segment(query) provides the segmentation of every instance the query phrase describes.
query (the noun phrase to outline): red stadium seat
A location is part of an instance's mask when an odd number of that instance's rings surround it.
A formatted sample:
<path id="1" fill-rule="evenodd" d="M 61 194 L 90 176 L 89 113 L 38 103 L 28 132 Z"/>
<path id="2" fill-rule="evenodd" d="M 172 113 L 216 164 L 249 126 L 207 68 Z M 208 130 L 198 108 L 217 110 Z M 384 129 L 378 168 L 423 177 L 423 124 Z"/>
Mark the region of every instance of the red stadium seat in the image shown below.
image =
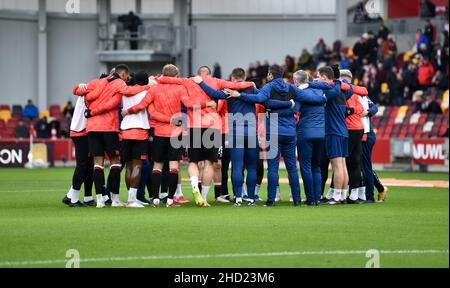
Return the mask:
<path id="1" fill-rule="evenodd" d="M 439 129 L 438 136 L 441 137 L 445 137 L 447 133 L 448 129 L 448 124 L 442 124 Z"/>
<path id="2" fill-rule="evenodd" d="M 1 105 L 0 106 L 0 111 L 5 110 L 10 111 L 10 106 L 8 105 L 3 104 Z"/>

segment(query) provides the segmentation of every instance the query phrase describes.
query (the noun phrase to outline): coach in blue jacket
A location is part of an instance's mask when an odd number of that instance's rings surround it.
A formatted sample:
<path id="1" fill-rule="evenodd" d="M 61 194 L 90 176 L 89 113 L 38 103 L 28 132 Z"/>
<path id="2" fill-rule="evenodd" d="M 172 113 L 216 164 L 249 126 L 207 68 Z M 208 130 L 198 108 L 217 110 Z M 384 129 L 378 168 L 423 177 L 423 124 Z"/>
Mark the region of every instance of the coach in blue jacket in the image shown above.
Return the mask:
<path id="1" fill-rule="evenodd" d="M 288 101 L 292 100 L 293 106 L 288 113 L 277 113 L 275 110 L 271 112 L 277 114 L 278 118 L 272 117 L 266 121 L 266 136 L 270 145 L 275 141 L 269 141 L 273 137 L 277 137 L 279 147 L 275 147 L 275 156 L 268 159 L 268 199 L 265 206 L 275 206 L 276 190 L 280 157 L 280 153 L 283 155 L 289 178 L 289 181 L 295 206 L 299 206 L 301 201 L 299 179 L 296 163 L 296 148 L 297 146 L 295 113 L 300 109 L 300 103 L 317 104 L 322 104 L 326 102 L 326 98 L 322 95 L 313 95 L 307 94 L 293 85 L 283 81 L 283 70 L 279 65 L 274 65 L 269 68 L 267 79 L 270 82 L 264 86 L 257 94 L 240 93 L 236 91 L 230 91 L 230 96 L 247 102 L 264 104 L 267 109 L 271 109 L 286 108 L 282 105 L 278 106 L 270 102 L 284 103 Z M 276 132 L 270 129 L 277 127 L 278 131 Z M 277 122 L 271 123 L 275 118 Z"/>
<path id="2" fill-rule="evenodd" d="M 322 177 L 321 179 L 320 160 L 321 154 L 325 141 L 325 109 L 324 105 L 313 105 L 303 104 L 300 108 L 300 118 L 297 127 L 297 151 L 300 164 L 300 169 L 304 185 L 306 197 L 305 205 L 319 205 L 322 195 L 321 186 Z M 294 73 L 294 81 L 297 86 L 308 82 L 310 76 L 305 72 L 301 70 Z M 309 94 L 320 96 L 324 94 L 322 90 L 309 88 L 302 91 Z"/>

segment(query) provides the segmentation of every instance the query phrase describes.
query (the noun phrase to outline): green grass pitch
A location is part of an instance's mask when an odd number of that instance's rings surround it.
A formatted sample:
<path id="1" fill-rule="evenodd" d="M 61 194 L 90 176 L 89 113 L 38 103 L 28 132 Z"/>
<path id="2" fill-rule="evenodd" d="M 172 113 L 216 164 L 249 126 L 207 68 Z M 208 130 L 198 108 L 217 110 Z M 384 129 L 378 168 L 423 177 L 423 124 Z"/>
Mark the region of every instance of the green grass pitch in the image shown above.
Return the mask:
<path id="1" fill-rule="evenodd" d="M 190 204 L 178 209 L 159 208 L 133 209 L 70 209 L 62 204 L 61 200 L 69 187 L 73 170 L 69 168 L 34 170 L 1 168 L 0 173 L 0 267 L 65 267 L 66 251 L 70 249 L 78 249 L 81 259 L 80 267 L 359 267 L 363 268 L 368 260 L 364 251 L 376 249 L 381 251 L 380 267 L 449 267 L 449 190 L 444 188 L 421 188 L 391 187 L 388 201 L 382 204 L 308 207 L 295 208 L 287 201 L 274 208 L 258 207 L 234 207 L 222 204 L 207 208 L 198 208 Z M 448 180 L 447 174 L 393 173 L 380 173 L 381 177 L 394 178 Z M 281 188 L 285 200 L 289 198 L 289 188 L 284 184 Z M 184 194 L 191 198 L 189 186 L 184 184 Z M 127 199 L 124 186 L 121 191 L 122 200 Z M 264 197 L 266 189 L 265 185 L 262 189 Z"/>

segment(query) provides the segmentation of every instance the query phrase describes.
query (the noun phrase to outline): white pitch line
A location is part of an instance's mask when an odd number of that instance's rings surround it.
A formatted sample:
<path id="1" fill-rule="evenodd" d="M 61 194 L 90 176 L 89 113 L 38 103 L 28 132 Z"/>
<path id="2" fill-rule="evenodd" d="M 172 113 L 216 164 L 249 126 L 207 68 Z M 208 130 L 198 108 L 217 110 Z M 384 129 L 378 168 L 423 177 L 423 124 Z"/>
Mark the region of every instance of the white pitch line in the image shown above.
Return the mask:
<path id="1" fill-rule="evenodd" d="M 224 258 L 267 257 L 290 256 L 331 255 L 355 255 L 366 254 L 367 250 L 336 250 L 334 251 L 295 251 L 291 252 L 287 251 L 283 252 L 257 253 L 241 253 L 219 254 L 189 255 L 177 255 L 155 256 L 142 256 L 120 257 L 96 258 L 80 258 L 80 262 L 105 262 L 128 261 L 166 260 L 193 259 Z M 28 266 L 35 265 L 58 264 L 63 264 L 67 262 L 67 260 L 39 260 L 35 261 L 6 261 L 0 262 L 0 266 Z M 449 254 L 449 250 L 379 250 L 380 254 L 395 254 L 400 255 L 423 254 Z"/>

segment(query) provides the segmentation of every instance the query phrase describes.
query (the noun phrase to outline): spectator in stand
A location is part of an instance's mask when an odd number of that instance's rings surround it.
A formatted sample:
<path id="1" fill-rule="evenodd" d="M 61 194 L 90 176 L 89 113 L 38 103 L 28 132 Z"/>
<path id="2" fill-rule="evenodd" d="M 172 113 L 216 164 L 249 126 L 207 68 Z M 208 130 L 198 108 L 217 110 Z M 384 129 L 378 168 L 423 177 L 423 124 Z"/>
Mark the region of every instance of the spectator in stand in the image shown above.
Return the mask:
<path id="1" fill-rule="evenodd" d="M 256 67 L 259 80 L 260 79 L 265 79 L 267 75 L 269 66 L 267 59 L 262 66 L 261 61 L 257 61 L 256 63 Z"/>
<path id="2" fill-rule="evenodd" d="M 130 40 L 130 49 L 133 50 L 137 50 L 138 48 L 138 41 L 133 39 L 138 38 L 138 32 L 139 26 L 143 25 L 142 24 L 142 20 L 136 15 L 131 11 L 126 15 L 121 15 L 118 17 L 118 21 L 123 23 L 124 29 L 130 32 L 130 38 L 133 40 Z"/>
<path id="3" fill-rule="evenodd" d="M 349 55 L 348 53 L 345 53 L 343 58 L 342 61 L 340 61 L 339 65 L 340 69 L 345 70 L 345 69 L 350 70 L 354 70 L 352 66 L 353 60 Z"/>
<path id="4" fill-rule="evenodd" d="M 432 84 L 432 80 L 435 73 L 435 70 L 428 57 L 424 57 L 419 67 L 418 72 L 418 80 L 420 87 L 421 91 L 426 91 Z"/>
<path id="5" fill-rule="evenodd" d="M 309 53 L 307 49 L 303 49 L 301 54 L 298 60 L 298 69 L 303 70 L 307 70 L 311 69 L 312 63 L 312 57 L 310 53 Z"/>
<path id="6" fill-rule="evenodd" d="M 43 117 L 37 122 L 36 126 L 36 130 L 37 138 L 43 139 L 47 139 L 51 137 L 51 131 L 49 123 L 48 125 L 48 121 L 47 117 Z"/>
<path id="7" fill-rule="evenodd" d="M 423 107 L 422 112 L 430 114 L 444 114 L 440 105 L 436 100 L 435 96 L 430 96 L 428 99 L 422 106 Z"/>
<path id="8" fill-rule="evenodd" d="M 295 62 L 294 58 L 289 55 L 288 54 L 285 58 L 285 60 L 284 71 L 288 73 L 293 73 L 295 68 Z"/>
<path id="9" fill-rule="evenodd" d="M 394 42 L 394 38 L 393 34 L 388 34 L 387 39 L 387 43 L 388 49 L 391 54 L 395 56 L 397 55 L 397 45 L 395 41 Z"/>
<path id="10" fill-rule="evenodd" d="M 438 88 L 439 90 L 444 91 L 449 89 L 449 87 L 448 78 L 444 77 L 444 73 L 443 75 L 442 71 L 437 71 L 432 80 L 432 86 L 434 86 Z"/>
<path id="11" fill-rule="evenodd" d="M 405 103 L 403 98 L 404 94 L 404 90 L 405 88 L 403 82 L 403 76 L 401 72 L 402 71 L 398 71 L 394 74 L 393 72 L 394 79 L 392 80 L 394 81 L 389 84 L 390 102 L 391 103 L 396 106 L 401 106 Z"/>
<path id="12" fill-rule="evenodd" d="M 266 59 L 261 67 L 261 72 L 263 73 L 261 79 L 265 79 L 267 76 L 269 69 L 269 61 L 267 60 Z"/>
<path id="13" fill-rule="evenodd" d="M 416 47 L 417 51 L 420 51 L 421 47 L 424 43 L 425 44 L 427 48 L 429 46 L 429 42 L 428 39 L 422 31 L 421 29 L 418 29 L 416 35 Z"/>
<path id="14" fill-rule="evenodd" d="M 27 105 L 24 106 L 22 117 L 25 118 L 32 120 L 38 118 L 39 114 L 39 110 L 38 110 L 37 106 L 34 105 L 32 100 L 30 98 L 27 102 Z"/>
<path id="15" fill-rule="evenodd" d="M 404 89 L 402 94 L 403 102 L 405 102 L 409 103 L 412 99 L 412 92 L 409 86 L 404 86 Z"/>
<path id="16" fill-rule="evenodd" d="M 431 18 L 436 16 L 435 15 L 436 7 L 432 1 L 428 0 L 421 0 L 420 3 L 420 17 L 424 18 L 431 17 Z"/>
<path id="17" fill-rule="evenodd" d="M 220 64 L 216 62 L 213 67 L 213 77 L 215 78 L 222 79 L 222 75 L 221 68 Z"/>
<path id="18" fill-rule="evenodd" d="M 426 22 L 424 29 L 424 34 L 428 41 L 430 48 L 431 49 L 435 40 L 435 28 L 433 24 L 432 24 L 430 19 L 427 19 Z"/>
<path id="19" fill-rule="evenodd" d="M 341 58 L 342 42 L 340 40 L 336 40 L 333 44 L 332 55 L 333 58 L 337 58 L 337 61 L 341 61 L 343 59 Z"/>
<path id="20" fill-rule="evenodd" d="M 256 69 L 249 69 L 250 73 L 248 75 L 248 79 L 247 77 L 246 81 L 253 82 L 255 83 L 256 88 L 260 89 L 262 86 L 262 82 L 260 78 L 258 76 Z"/>
<path id="21" fill-rule="evenodd" d="M 364 58 L 367 58 L 369 55 L 369 50 L 368 41 L 369 35 L 365 32 L 360 39 L 353 47 L 353 51 L 355 59 L 356 65 L 359 66 L 362 64 Z"/>
<path id="22" fill-rule="evenodd" d="M 413 105 L 415 106 L 415 112 L 421 112 L 423 103 L 423 91 L 419 90 L 415 92 L 414 92 L 412 96 Z"/>
<path id="23" fill-rule="evenodd" d="M 412 90 L 414 91 L 418 89 L 418 72 L 417 67 L 412 61 L 408 63 L 408 64 L 403 71 L 403 79 L 404 85 L 408 87 Z"/>
<path id="24" fill-rule="evenodd" d="M 377 37 L 380 38 L 384 39 L 382 40 L 387 40 L 388 34 L 389 36 L 390 31 L 384 23 L 383 22 L 380 26 Z"/>
<path id="25" fill-rule="evenodd" d="M 258 74 L 256 67 L 254 63 L 250 63 L 249 65 L 248 74 L 246 75 L 252 75 L 253 73 L 254 71 L 257 78 Z"/>
<path id="26" fill-rule="evenodd" d="M 316 62 L 324 61 L 324 55 L 326 51 L 326 45 L 323 38 L 320 38 L 318 43 L 314 46 L 313 53 L 316 60 Z"/>
<path id="27" fill-rule="evenodd" d="M 369 60 L 370 63 L 375 63 L 377 59 L 378 49 L 378 45 L 376 35 L 371 31 L 370 31 L 366 34 L 368 34 L 368 38 Z"/>
<path id="28" fill-rule="evenodd" d="M 74 107 L 71 101 L 68 101 L 63 110 L 63 116 L 66 117 L 71 118 L 73 115 L 74 111 Z"/>
<path id="29" fill-rule="evenodd" d="M 366 12 L 364 1 L 362 1 L 358 3 L 355 14 L 354 19 L 354 23 L 363 23 L 368 21 L 370 20 L 367 10 Z"/>
<path id="30" fill-rule="evenodd" d="M 17 138 L 29 138 L 29 128 L 25 125 L 23 120 L 20 120 L 17 125 L 14 132 L 14 137 Z"/>

